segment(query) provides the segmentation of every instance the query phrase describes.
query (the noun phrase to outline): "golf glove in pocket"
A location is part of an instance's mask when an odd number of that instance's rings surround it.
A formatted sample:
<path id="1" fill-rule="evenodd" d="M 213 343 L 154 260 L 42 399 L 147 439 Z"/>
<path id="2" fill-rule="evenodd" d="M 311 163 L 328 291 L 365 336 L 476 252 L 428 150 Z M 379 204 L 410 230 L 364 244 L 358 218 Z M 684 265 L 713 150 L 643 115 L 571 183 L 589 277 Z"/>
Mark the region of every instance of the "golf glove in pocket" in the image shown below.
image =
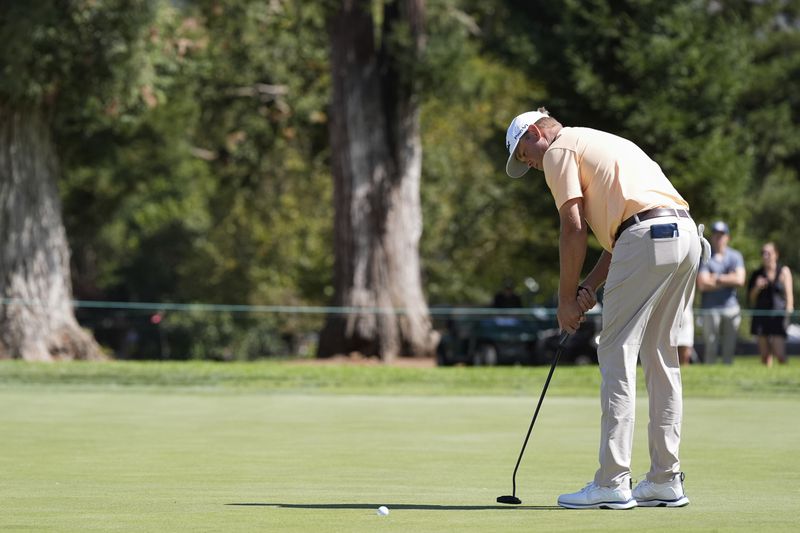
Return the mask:
<path id="1" fill-rule="evenodd" d="M 704 225 L 699 223 L 698 228 L 698 234 L 700 238 L 701 244 L 701 263 L 706 263 L 710 259 L 711 253 L 711 247 L 709 241 L 703 236 L 704 230 Z"/>

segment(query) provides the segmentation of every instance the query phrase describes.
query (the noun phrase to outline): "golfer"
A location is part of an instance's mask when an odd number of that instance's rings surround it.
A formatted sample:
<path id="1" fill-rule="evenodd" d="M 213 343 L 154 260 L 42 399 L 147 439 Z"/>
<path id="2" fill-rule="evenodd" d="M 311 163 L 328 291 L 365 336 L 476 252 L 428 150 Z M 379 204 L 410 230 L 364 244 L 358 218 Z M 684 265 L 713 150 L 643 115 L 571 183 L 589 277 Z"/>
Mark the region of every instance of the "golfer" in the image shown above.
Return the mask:
<path id="1" fill-rule="evenodd" d="M 573 334 L 579 327 L 584 313 L 596 302 L 595 291 L 605 282 L 605 291 L 598 359 L 602 376 L 599 466 L 592 481 L 579 491 L 559 496 L 558 505 L 573 509 L 599 508 L 628 509 L 638 505 L 680 507 L 690 503 L 684 491 L 679 455 L 682 414 L 682 387 L 676 341 L 684 309 L 691 302 L 702 248 L 700 232 L 689 214 L 688 205 L 657 165 L 636 144 L 617 136 L 590 128 L 564 127 L 542 108 L 516 116 L 507 130 L 506 146 L 510 154 L 506 166 L 507 175 L 518 179 L 532 167 L 543 172 L 560 214 L 560 274 L 557 316 L 560 328 Z M 632 491 L 631 460 L 634 427 L 637 357 L 642 361 L 650 404 L 648 432 L 651 466 L 645 478 Z M 586 253 L 589 226 L 604 250 L 596 265 L 582 282 L 580 278 Z"/>

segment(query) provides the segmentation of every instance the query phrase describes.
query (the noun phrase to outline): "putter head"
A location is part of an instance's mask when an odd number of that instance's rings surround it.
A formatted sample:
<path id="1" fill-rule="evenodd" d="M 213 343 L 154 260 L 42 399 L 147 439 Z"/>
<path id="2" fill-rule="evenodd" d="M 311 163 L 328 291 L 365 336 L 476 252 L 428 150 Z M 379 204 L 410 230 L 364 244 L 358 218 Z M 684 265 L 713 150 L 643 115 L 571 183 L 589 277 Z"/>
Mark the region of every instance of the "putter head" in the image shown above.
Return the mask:
<path id="1" fill-rule="evenodd" d="M 497 502 L 499 503 L 513 505 L 518 505 L 522 503 L 520 499 L 512 495 L 505 495 L 497 498 Z"/>

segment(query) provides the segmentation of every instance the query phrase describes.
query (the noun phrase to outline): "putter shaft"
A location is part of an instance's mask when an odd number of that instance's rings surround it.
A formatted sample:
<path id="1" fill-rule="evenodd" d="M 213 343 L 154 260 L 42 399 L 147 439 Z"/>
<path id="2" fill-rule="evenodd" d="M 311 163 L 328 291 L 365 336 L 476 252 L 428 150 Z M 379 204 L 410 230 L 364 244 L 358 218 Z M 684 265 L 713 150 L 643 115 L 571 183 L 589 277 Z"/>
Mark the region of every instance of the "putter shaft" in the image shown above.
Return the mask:
<path id="1" fill-rule="evenodd" d="M 536 407 L 535 411 L 520 452 L 512 476 L 512 498 L 519 501 L 516 497 L 516 475 L 533 428 L 537 418 L 547 390 L 553 374 L 570 334 L 565 332 L 560 338 L 558 348 L 555 355 Z M 504 503 L 508 502 L 501 502 L 499 497 L 497 502 Z"/>

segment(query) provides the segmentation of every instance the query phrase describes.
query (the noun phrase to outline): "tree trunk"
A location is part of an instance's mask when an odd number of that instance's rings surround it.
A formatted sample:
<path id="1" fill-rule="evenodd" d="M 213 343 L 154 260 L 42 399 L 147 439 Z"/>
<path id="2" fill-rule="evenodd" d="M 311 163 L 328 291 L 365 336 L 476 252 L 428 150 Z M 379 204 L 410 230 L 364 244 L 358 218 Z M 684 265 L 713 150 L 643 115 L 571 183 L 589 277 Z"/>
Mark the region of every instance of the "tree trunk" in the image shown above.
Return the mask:
<path id="1" fill-rule="evenodd" d="M 384 12 L 382 34 L 377 36 L 370 0 L 341 0 L 338 10 L 329 20 L 333 89 L 330 123 L 332 171 L 335 184 L 335 305 L 348 308 L 364 308 L 363 312 L 329 316 L 320 338 L 319 357 L 358 352 L 389 360 L 399 355 L 423 356 L 433 354 L 437 338 L 422 289 L 418 247 L 422 229 L 420 198 L 421 148 L 418 101 L 409 66 L 423 49 L 423 0 L 396 0 L 388 3 Z M 411 41 L 398 45 L 395 31 L 400 24 L 409 32 Z"/>
<path id="2" fill-rule="evenodd" d="M 58 165 L 47 121 L 40 110 L 27 110 L 12 109 L 0 104 L 0 295 L 4 300 L 0 306 L 0 359 L 19 358 L 27 360 L 80 359 L 99 359 L 103 356 L 93 337 L 81 329 L 75 318 L 71 302 L 72 297 L 69 262 L 69 250 L 61 215 L 61 206 L 56 184 Z"/>

